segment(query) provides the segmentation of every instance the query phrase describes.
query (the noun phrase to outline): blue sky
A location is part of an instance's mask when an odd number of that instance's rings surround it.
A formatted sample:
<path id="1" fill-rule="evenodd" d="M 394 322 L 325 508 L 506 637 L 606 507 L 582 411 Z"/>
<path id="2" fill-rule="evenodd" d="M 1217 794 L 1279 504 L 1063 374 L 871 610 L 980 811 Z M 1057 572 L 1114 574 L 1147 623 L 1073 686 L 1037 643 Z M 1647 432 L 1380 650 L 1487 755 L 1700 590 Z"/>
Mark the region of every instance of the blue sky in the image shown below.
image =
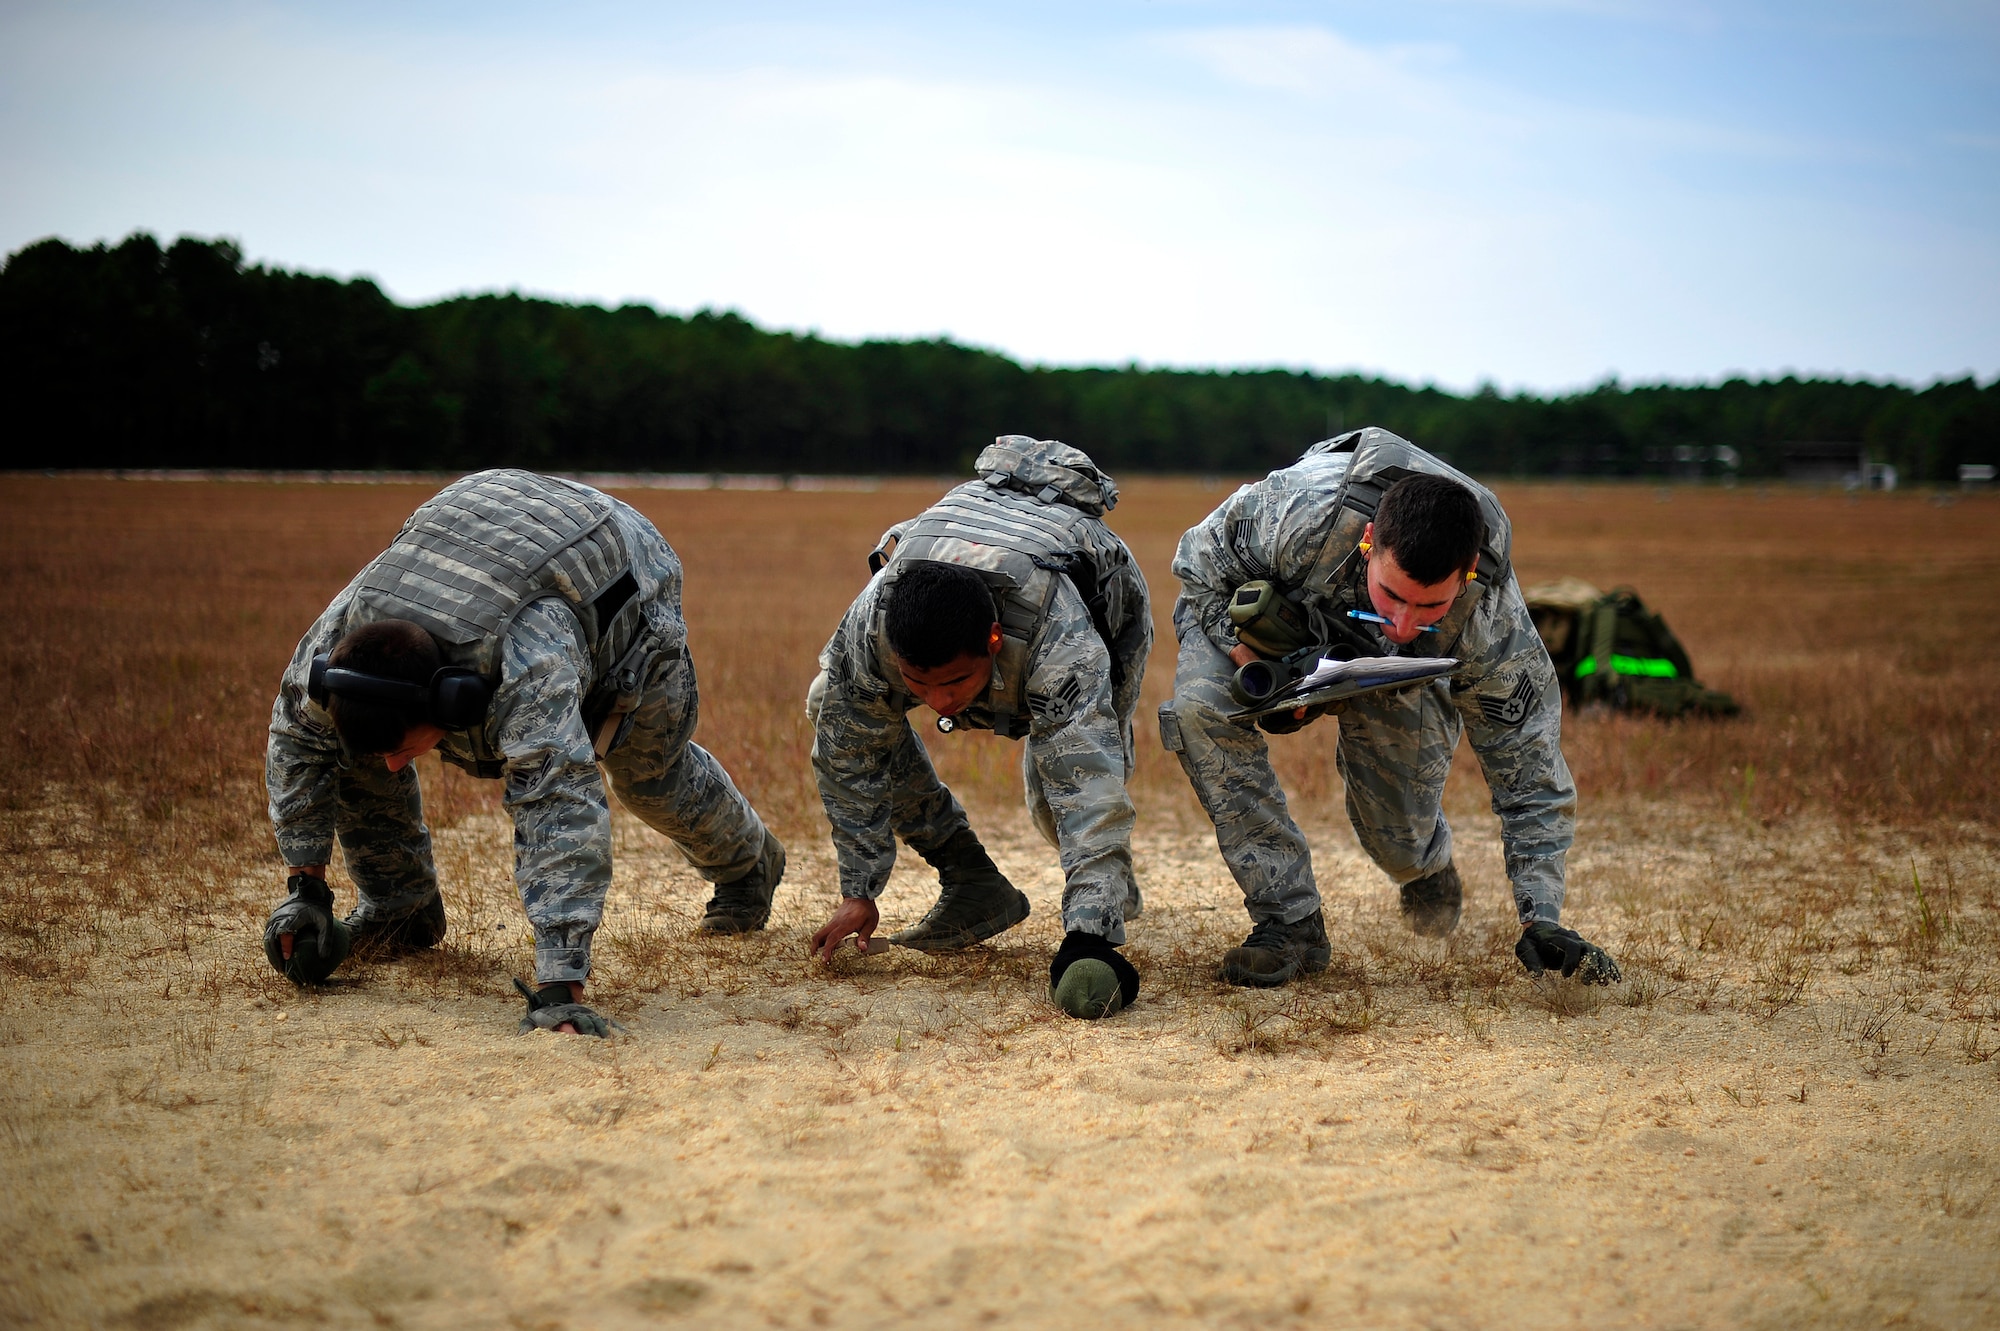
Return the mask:
<path id="1" fill-rule="evenodd" d="M 1799 372 L 1913 380 L 2000 371 L 2000 4 L 1613 0 L 1406 0 L 1402 3 L 770 4 L 721 5 L 11 4 L 0 15 L 0 247 L 53 235 L 83 244 L 139 230 L 237 237 L 255 260 L 375 279 L 404 301 L 507 288 L 574 299 L 736 309 L 764 324 L 842 337 L 947 335 L 1039 362 L 1351 368 L 1455 387 L 1565 389 L 1616 374 L 1631 382 Z"/>

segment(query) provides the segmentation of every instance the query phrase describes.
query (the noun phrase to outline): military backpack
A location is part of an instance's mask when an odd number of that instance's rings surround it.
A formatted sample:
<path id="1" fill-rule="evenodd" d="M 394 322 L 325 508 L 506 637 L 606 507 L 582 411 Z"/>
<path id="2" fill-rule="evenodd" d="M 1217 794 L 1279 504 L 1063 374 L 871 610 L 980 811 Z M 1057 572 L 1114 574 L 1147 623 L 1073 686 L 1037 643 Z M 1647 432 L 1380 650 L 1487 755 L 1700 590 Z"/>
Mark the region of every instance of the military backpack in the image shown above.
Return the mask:
<path id="1" fill-rule="evenodd" d="M 1630 586 L 1604 593 L 1579 579 L 1567 578 L 1524 591 L 1524 598 L 1572 706 L 1603 705 L 1622 710 L 1648 711 L 1664 717 L 1736 715 L 1740 709 L 1732 696 L 1699 684 L 1684 646 L 1659 614 L 1649 609 Z"/>
<path id="2" fill-rule="evenodd" d="M 1003 686 L 992 700 L 995 732 L 1014 739 L 1027 735 L 1032 721 L 1025 694 L 1030 645 L 1044 620 L 1060 580 L 1068 580 L 1084 601 L 1109 656 L 1114 697 L 1136 687 L 1143 663 L 1131 659 L 1144 641 L 1144 618 L 1150 613 L 1144 581 L 1126 546 L 1101 520 L 1118 502 L 1117 486 L 1084 452 L 1061 443 L 1010 434 L 982 451 L 974 465 L 979 478 L 956 487 L 926 511 L 889 529 L 869 556 L 871 572 L 890 581 L 917 560 L 956 564 L 977 571 L 993 592 L 1004 641 L 995 668 Z"/>

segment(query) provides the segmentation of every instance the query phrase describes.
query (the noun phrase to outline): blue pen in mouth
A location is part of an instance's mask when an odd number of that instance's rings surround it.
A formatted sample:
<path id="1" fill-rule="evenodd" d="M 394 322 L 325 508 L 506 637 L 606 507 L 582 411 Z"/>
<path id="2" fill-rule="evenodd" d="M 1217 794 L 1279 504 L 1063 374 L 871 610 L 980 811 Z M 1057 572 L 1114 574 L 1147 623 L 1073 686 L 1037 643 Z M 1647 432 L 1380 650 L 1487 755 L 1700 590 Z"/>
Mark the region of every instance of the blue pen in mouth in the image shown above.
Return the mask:
<path id="1" fill-rule="evenodd" d="M 1379 625 L 1390 626 L 1394 623 L 1388 618 L 1372 612 L 1356 609 L 1351 609 L 1346 612 L 1348 617 Z M 1439 631 L 1438 627 L 1434 624 L 1417 626 L 1419 632 L 1435 633 Z"/>

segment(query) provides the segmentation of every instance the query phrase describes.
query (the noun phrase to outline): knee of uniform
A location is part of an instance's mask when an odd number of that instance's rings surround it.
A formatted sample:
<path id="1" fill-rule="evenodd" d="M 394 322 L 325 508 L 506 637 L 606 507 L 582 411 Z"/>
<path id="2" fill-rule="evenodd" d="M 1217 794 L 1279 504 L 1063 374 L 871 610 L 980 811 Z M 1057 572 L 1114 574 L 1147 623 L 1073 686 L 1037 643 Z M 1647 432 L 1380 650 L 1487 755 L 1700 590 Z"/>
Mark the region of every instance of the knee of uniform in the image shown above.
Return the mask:
<path id="1" fill-rule="evenodd" d="M 1178 756 L 1184 767 L 1191 763 L 1207 763 L 1219 748 L 1233 752 L 1246 741 L 1254 745 L 1254 728 L 1248 732 L 1229 719 L 1223 707 L 1203 698 L 1177 696 L 1159 709 L 1159 722 L 1162 745 L 1169 752 Z"/>
<path id="2" fill-rule="evenodd" d="M 1400 886 L 1424 876 L 1424 864 L 1426 849 L 1384 835 L 1379 831 L 1367 831 L 1357 828 L 1357 838 L 1370 859 L 1389 877 Z"/>
<path id="3" fill-rule="evenodd" d="M 1200 724 L 1204 729 L 1212 729 L 1216 724 L 1235 725 L 1227 717 L 1239 707 L 1231 692 L 1229 679 L 1203 675 L 1177 680 L 1171 706 L 1184 722 Z"/>

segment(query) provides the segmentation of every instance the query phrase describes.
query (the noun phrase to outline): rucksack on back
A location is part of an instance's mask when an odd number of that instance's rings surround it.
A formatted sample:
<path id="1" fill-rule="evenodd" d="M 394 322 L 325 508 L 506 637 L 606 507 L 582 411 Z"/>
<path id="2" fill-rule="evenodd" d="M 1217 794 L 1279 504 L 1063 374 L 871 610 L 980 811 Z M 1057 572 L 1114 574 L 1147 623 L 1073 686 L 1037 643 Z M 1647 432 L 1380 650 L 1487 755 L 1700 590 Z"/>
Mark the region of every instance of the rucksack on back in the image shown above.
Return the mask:
<path id="1" fill-rule="evenodd" d="M 1658 614 L 1647 608 L 1632 588 L 1623 586 L 1606 594 L 1576 578 L 1566 578 L 1523 591 L 1525 601 L 1573 707 L 1599 703 L 1623 710 L 1646 710 L 1668 718 L 1686 715 L 1734 716 L 1741 709 L 1732 697 L 1699 684 L 1683 645 Z"/>
<path id="2" fill-rule="evenodd" d="M 1030 723 L 1024 694 L 1028 645 L 1040 626 L 1059 579 L 1069 581 L 1084 602 L 1109 656 L 1113 694 L 1123 712 L 1135 702 L 1150 631 L 1150 608 L 1144 580 L 1127 547 L 1101 519 L 1119 498 L 1116 486 L 1082 451 L 1058 442 L 1011 435 L 998 438 L 975 462 L 978 479 L 958 486 L 924 512 L 889 529 L 868 557 L 872 573 L 891 580 L 911 562 L 923 560 L 956 564 L 977 571 L 993 590 L 1003 631 L 1002 664 L 1014 691 L 994 703 L 995 731 L 1016 739 L 1027 733 Z"/>

